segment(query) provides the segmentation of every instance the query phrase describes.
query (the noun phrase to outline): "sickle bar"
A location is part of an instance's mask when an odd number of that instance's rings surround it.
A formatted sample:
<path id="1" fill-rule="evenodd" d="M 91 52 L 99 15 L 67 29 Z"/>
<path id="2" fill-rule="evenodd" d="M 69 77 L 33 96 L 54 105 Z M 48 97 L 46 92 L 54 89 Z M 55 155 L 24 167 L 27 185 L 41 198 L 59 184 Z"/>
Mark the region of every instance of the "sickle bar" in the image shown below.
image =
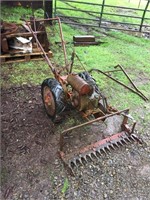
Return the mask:
<path id="1" fill-rule="evenodd" d="M 111 151 L 116 149 L 129 143 L 137 142 L 141 144 L 142 144 L 142 141 L 134 134 L 128 134 L 127 132 L 123 131 L 120 133 L 118 133 L 108 137 L 102 140 L 96 142 L 72 153 L 65 155 L 66 154 L 62 151 L 60 151 L 60 154 L 61 158 L 65 164 L 65 165 L 69 167 L 72 173 L 73 173 L 73 171 L 74 167 L 78 167 L 78 165 L 84 165 L 84 163 L 86 163 L 90 160 L 92 161 L 96 159 L 100 159 L 98 158 L 103 155 L 108 155 Z"/>

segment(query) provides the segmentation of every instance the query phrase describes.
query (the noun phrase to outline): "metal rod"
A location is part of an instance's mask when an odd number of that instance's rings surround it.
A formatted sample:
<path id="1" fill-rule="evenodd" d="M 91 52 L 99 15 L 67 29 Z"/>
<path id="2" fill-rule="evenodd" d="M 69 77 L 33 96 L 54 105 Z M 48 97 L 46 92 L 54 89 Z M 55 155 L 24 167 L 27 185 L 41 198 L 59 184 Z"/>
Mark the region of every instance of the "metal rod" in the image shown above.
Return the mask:
<path id="1" fill-rule="evenodd" d="M 117 69 L 119 70 L 112 70 L 104 71 L 104 73 L 108 73 L 121 71 L 121 69 Z"/>
<path id="2" fill-rule="evenodd" d="M 77 9 L 71 8 L 57 7 L 57 9 L 62 10 L 68 10 L 72 11 L 70 10 L 74 11 L 78 11 L 88 13 L 95 13 L 99 14 L 100 12 L 88 10 Z"/>
<path id="3" fill-rule="evenodd" d="M 74 62 L 75 54 L 75 50 L 73 50 L 71 58 L 71 62 L 70 66 L 69 73 L 72 73 L 72 70 Z"/>
<path id="4" fill-rule="evenodd" d="M 149 4 L 150 1 L 148 0 L 147 4 L 146 5 L 145 9 L 143 13 L 140 27 L 139 31 L 141 32 L 142 30 L 142 28 L 145 16 L 146 12 L 148 8 Z"/>
<path id="5" fill-rule="evenodd" d="M 69 73 L 69 70 L 67 66 L 68 66 L 68 62 L 67 57 L 65 44 L 63 35 L 62 30 L 62 28 L 60 18 L 58 18 L 58 21 L 60 33 L 61 40 L 63 49 L 65 61 L 65 67 L 68 73 Z"/>
<path id="6" fill-rule="evenodd" d="M 72 130 L 85 126 L 93 123 L 98 121 L 103 120 L 106 118 L 119 114 L 123 112 L 128 112 L 129 110 L 130 109 L 125 109 L 120 111 L 119 111 L 103 116 L 98 118 L 84 123 L 73 127 L 67 129 L 62 132 L 62 134 L 64 134 Z"/>
<path id="7" fill-rule="evenodd" d="M 119 24 L 117 23 L 121 24 L 130 25 L 140 26 L 140 24 L 131 23 L 125 22 L 118 22 L 107 20 L 103 20 L 103 22 L 109 22 L 113 24 Z M 99 21 L 99 20 L 87 18 L 76 17 L 68 16 L 59 15 L 57 16 L 64 18 L 62 17 L 66 18 L 75 19 L 79 19 L 88 20 Z"/>
<path id="8" fill-rule="evenodd" d="M 57 16 L 66 18 L 81 19 L 86 20 L 99 21 L 99 19 L 93 18 L 80 17 L 70 16 L 66 15 L 68 16 L 62 15 L 58 14 L 60 15 Z M 124 15 L 120 15 L 108 13 L 104 13 L 102 14 L 117 16 L 127 17 L 141 19 L 141 17 L 131 16 Z M 122 23 L 120 22 L 115 22 L 108 20 L 103 20 L 103 22 L 107 22 L 118 23 Z M 150 20 L 150 18 L 145 18 L 146 20 Z M 94 17 L 98 17 L 96 15 L 92 15 Z"/>
<path id="9" fill-rule="evenodd" d="M 117 6 L 109 5 L 105 4 L 105 0 L 103 0 L 101 4 L 97 4 L 88 2 L 75 1 L 71 0 L 63 0 L 60 2 L 62 2 L 70 6 L 69 8 L 59 6 L 58 5 L 57 10 L 70 10 L 79 12 L 83 12 L 93 16 L 94 17 L 98 18 L 99 17 L 95 15 L 100 15 L 99 18 L 99 22 L 98 27 L 104 28 L 109 29 L 113 29 L 127 31 L 137 32 L 142 31 L 142 27 L 144 26 L 146 27 L 150 27 L 149 25 L 143 25 L 143 21 L 146 20 L 150 20 L 150 18 L 145 18 L 145 14 L 146 12 L 150 12 L 150 10 L 147 9 L 149 4 L 149 0 L 146 7 L 144 11 L 144 9 L 134 8 L 125 7 L 121 6 Z M 127 10 L 139 11 L 143 12 L 143 14 L 142 18 L 138 16 L 124 15 L 123 14 L 111 13 L 104 12 L 104 8 L 108 8 L 106 7 L 111 8 L 119 8 Z M 125 22 L 114 22 L 110 21 L 102 20 L 103 15 L 117 16 L 129 18 L 137 19 L 141 20 L 141 23 L 137 24 L 133 24 Z M 109 22 L 113 24 L 123 24 L 127 25 L 138 26 L 139 28 L 139 30 L 134 30 L 128 29 L 128 30 L 121 28 L 108 27 L 102 26 L 102 21 L 105 22 Z M 86 4 L 96 6 L 101 6 L 101 12 L 92 11 L 88 9 L 89 10 L 85 10 L 78 8 L 77 8 L 71 4 L 76 4 L 74 3 L 79 4 Z M 73 19 L 77 18 L 78 19 L 85 20 L 98 21 L 95 19 L 91 19 L 79 17 L 73 17 L 67 16 L 67 18 Z M 82 24 L 83 26 L 96 27 L 97 27 L 97 26 L 89 24 Z M 70 24 L 74 24 L 76 23 L 65 22 L 63 23 Z M 143 33 L 148 33 L 148 31 L 143 31 Z M 72 7 L 74 8 L 71 8 Z"/>
<path id="10" fill-rule="evenodd" d="M 74 25 L 83 26 L 92 27 L 99 28 L 99 26 L 97 25 L 86 24 L 78 23 L 71 22 L 63 21 L 64 24 L 70 24 Z M 110 29 L 112 29 L 124 31 L 138 32 L 140 31 L 137 30 L 133 30 L 129 29 L 131 30 L 127 29 L 124 29 L 111 27 L 101 26 L 101 28 Z M 149 33 L 149 31 L 142 31 L 142 33 Z"/>
<path id="11" fill-rule="evenodd" d="M 141 1 L 142 0 L 139 0 L 138 9 L 140 7 Z"/>
<path id="12" fill-rule="evenodd" d="M 75 7 L 69 4 L 70 7 L 74 7 L 72 8 L 58 7 L 56 8 L 59 10 L 70 10 L 74 11 L 83 12 L 88 14 L 94 16 L 93 13 L 97 14 L 95 13 L 100 14 L 98 13 L 100 12 L 85 10 L 83 10 Z M 109 15 L 116 16 L 127 17 L 141 19 L 141 17 L 129 15 L 117 14 L 113 13 L 101 12 L 100 13 L 102 13 L 102 15 Z M 97 5 L 102 7 L 103 5 L 104 4 L 99 4 Z M 97 17 L 96 15 L 95 17 Z M 147 19 L 149 19 L 148 17 Z"/>
<path id="13" fill-rule="evenodd" d="M 53 18 L 40 19 L 36 19 L 37 22 L 45 21 L 49 21 L 52 20 L 50 21 L 57 20 L 58 20 L 58 17 L 55 17 Z M 33 20 L 26 20 L 26 22 L 33 22 Z"/>
<path id="14" fill-rule="evenodd" d="M 121 82 L 110 76 L 104 72 L 98 69 L 93 69 L 89 70 L 89 73 L 93 72 L 91 71 L 95 71 L 104 75 L 116 82 L 121 85 L 128 89 L 134 93 L 138 95 L 143 99 L 146 101 L 148 99 L 144 97 L 146 96 L 144 96 L 140 93 L 131 88 L 127 86 Z"/>
<path id="15" fill-rule="evenodd" d="M 101 25 L 103 13 L 105 2 L 105 0 L 103 0 L 102 7 L 101 5 L 101 10 L 99 18 L 99 28 Z"/>
<path id="16" fill-rule="evenodd" d="M 83 2 L 79 1 L 67 0 L 62 0 L 60 1 L 64 3 L 67 2 L 76 3 L 83 4 L 96 5 L 98 6 L 101 5 L 103 4 L 99 4 L 90 2 Z M 117 6 L 109 5 L 105 4 L 105 7 L 119 8 L 125 9 L 132 10 L 145 11 L 143 9 L 133 8 L 126 7 L 122 6 Z"/>
<path id="17" fill-rule="evenodd" d="M 100 20 L 96 19 L 90 18 L 92 19 L 88 18 L 76 17 L 71 16 L 57 15 L 61 18 L 65 18 L 69 19 L 67 18 L 72 19 L 79 19 L 96 21 L 96 22 Z M 103 22 L 108 22 L 109 24 L 109 22 L 113 24 L 119 24 L 117 23 L 121 24 L 130 25 L 140 26 L 140 24 L 137 24 L 125 22 L 119 22 L 107 20 L 103 20 Z M 143 23 L 143 26 L 150 27 L 148 24 L 146 24 L 144 25 Z M 146 18 L 144 19 L 150 20 L 150 18 Z M 70 23 L 71 25 L 71 22 L 67 22 Z M 140 17 L 139 19 L 141 19 Z"/>
<path id="18" fill-rule="evenodd" d="M 25 36 L 23 37 L 28 37 L 32 35 L 30 32 L 26 32 L 22 33 L 14 33 L 16 34 L 12 33 L 12 34 L 6 36 L 7 39 L 14 37 L 16 37 L 23 36 L 21 37 Z M 35 31 L 33 32 L 37 35 L 38 34 L 43 34 L 46 32 L 44 31 L 36 31 L 35 33 Z"/>
<path id="19" fill-rule="evenodd" d="M 101 5 L 97 3 L 87 2 L 76 1 L 68 0 L 61 0 L 61 2 L 66 3 L 66 2 L 77 3 L 82 4 L 95 5 Z"/>
<path id="20" fill-rule="evenodd" d="M 34 37 L 36 41 L 36 42 L 43 53 L 45 57 L 44 57 L 46 61 L 51 69 L 53 73 L 55 73 L 55 69 L 52 64 L 50 60 L 44 50 L 38 39 L 36 34 L 34 32 L 30 26 L 29 22 L 27 20 L 26 23 Z"/>
<path id="21" fill-rule="evenodd" d="M 68 73 L 69 73 L 69 70 L 67 66 L 68 66 L 67 56 L 66 51 L 64 39 L 63 35 L 62 30 L 61 22 L 59 17 L 54 17 L 56 18 L 50 18 L 37 20 L 35 21 L 41 22 L 39 21 L 44 21 L 57 20 L 59 25 L 60 35 L 62 45 L 63 49 L 64 56 L 65 62 L 65 67 Z M 33 22 L 32 21 L 34 22 L 34 20 L 29 20 L 31 21 L 26 21 L 27 24 L 30 30 L 35 38 L 35 39 L 43 53 L 44 53 L 45 57 L 46 60 L 48 64 L 51 68 L 53 72 L 56 71 L 55 68 L 52 67 L 52 63 L 50 61 L 43 48 L 38 40 L 38 39 L 34 33 L 34 32 L 31 27 L 30 28 L 29 22 Z"/>
<path id="22" fill-rule="evenodd" d="M 137 92 L 141 93 L 141 95 L 143 95 L 148 101 L 148 98 L 138 89 L 129 76 L 122 66 L 120 64 L 116 66 L 115 67 L 115 68 L 118 67 L 121 69 L 130 82 Z"/>

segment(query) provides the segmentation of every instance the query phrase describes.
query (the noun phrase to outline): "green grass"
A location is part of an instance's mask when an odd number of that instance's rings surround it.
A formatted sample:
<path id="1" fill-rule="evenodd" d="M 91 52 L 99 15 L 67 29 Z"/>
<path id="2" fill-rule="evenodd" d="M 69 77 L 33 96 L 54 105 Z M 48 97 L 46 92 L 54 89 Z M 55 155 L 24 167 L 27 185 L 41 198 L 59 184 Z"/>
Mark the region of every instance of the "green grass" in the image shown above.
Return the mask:
<path id="1" fill-rule="evenodd" d="M 94 28 L 80 28 L 75 26 L 71 26 L 63 24 L 62 26 L 63 30 L 64 37 L 66 42 L 70 42 L 66 45 L 69 62 L 74 48 L 80 59 L 82 63 L 88 71 L 92 68 L 97 68 L 104 71 L 112 70 L 115 65 L 120 64 L 123 66 L 139 89 L 150 99 L 149 87 L 150 89 L 150 40 L 132 35 L 125 33 L 117 31 L 109 31 L 104 35 L 100 32 L 101 30 Z M 17 63 L 9 65 L 2 65 L 1 70 L 1 84 L 2 88 L 18 86 L 25 84 L 40 85 L 44 79 L 53 76 L 46 62 L 44 61 L 31 62 L 21 63 Z M 136 95 L 109 79 L 97 73 L 93 73 L 94 78 L 96 79 L 99 86 L 102 92 L 108 97 L 110 104 L 120 109 L 124 108 L 129 107 L 133 110 L 137 110 L 137 108 L 150 108 L 149 103 L 145 103 L 140 97 Z M 54 55 L 52 62 L 59 66 L 63 66 L 64 62 L 62 48 L 54 42 L 60 42 L 60 39 L 58 25 L 56 25 L 47 29 L 48 36 L 50 41 L 50 47 Z M 72 44 L 72 39 L 73 35 L 85 35 L 87 34 L 96 35 L 97 40 L 101 40 L 106 43 L 95 46 L 74 47 Z M 19 8 L 15 11 L 13 7 L 10 12 L 13 12 L 16 19 L 19 19 L 21 13 L 29 13 L 29 9 Z M 114 76 L 129 86 L 129 82 L 121 72 L 117 72 L 111 75 Z M 74 67 L 74 71 L 79 72 L 84 70 L 81 64 L 77 58 L 75 58 Z M 7 21 L 11 20 L 9 16 L 5 14 L 6 9 L 8 13 L 8 8 L 2 6 L 2 16 L 5 16 L 5 20 Z M 138 118 L 139 115 L 136 112 L 135 114 Z M 149 114 L 146 119 L 149 119 Z"/>
<path id="2" fill-rule="evenodd" d="M 4 5 L 2 5 L 1 8 L 1 19 L 5 21 L 6 20 L 10 22 L 13 22 L 18 24 L 22 24 L 22 22 L 23 22 L 21 18 L 26 19 L 24 20 L 29 20 L 30 16 L 32 16 L 34 14 L 35 17 L 42 17 L 43 19 L 44 13 L 43 9 L 32 10 L 30 7 L 25 8 L 21 6 L 12 7 L 8 7 Z"/>
<path id="3" fill-rule="evenodd" d="M 62 1 L 57 1 L 57 6 L 61 8 L 65 8 L 70 9 L 74 8 L 78 9 L 78 11 L 70 10 L 65 11 L 67 10 L 58 9 L 57 12 L 66 16 L 73 16 L 87 18 L 95 19 L 95 18 L 99 19 L 100 14 L 98 13 L 101 12 L 101 6 L 97 5 L 91 5 L 87 4 L 77 3 L 70 2 L 66 4 Z M 116 22 L 123 22 L 136 24 L 140 24 L 141 20 L 142 19 L 138 19 L 130 17 L 125 17 L 127 16 L 137 16 L 142 17 L 143 13 L 143 11 L 134 11 L 121 8 L 104 7 L 104 12 L 107 13 L 116 14 L 120 14 L 127 15 L 124 17 L 122 16 L 115 16 L 104 14 L 103 15 L 103 19 L 108 20 L 110 20 Z M 139 3 L 135 4 L 135 2 L 129 2 L 126 0 L 121 1 L 117 0 L 116 1 L 112 0 L 108 0 L 104 3 L 107 5 L 118 6 L 132 8 L 136 8 L 137 10 L 138 4 Z M 87 20 L 89 21 L 82 19 L 78 20 L 78 22 L 86 24 L 89 24 L 94 23 L 93 20 Z M 94 3 L 98 4 L 102 4 L 102 1 L 96 0 L 92 1 L 89 1 L 88 2 Z M 146 4 L 142 2 L 140 8 L 144 9 Z M 150 12 L 147 12 L 145 17 L 150 18 Z M 88 13 L 80 11 L 81 10 L 89 11 Z M 150 20 L 147 20 L 146 23 L 150 24 Z M 81 1 L 83 2 L 87 2 L 87 1 L 87 0 Z M 92 12 L 99 12 L 97 13 L 90 13 Z M 98 24 L 98 22 L 95 22 L 95 24 Z M 150 6 L 147 8 L 150 9 Z"/>
<path id="4" fill-rule="evenodd" d="M 44 62 L 38 61 L 40 62 L 36 62 L 20 63 L 18 65 L 18 63 L 10 65 L 3 65 L 1 69 L 1 73 L 3 78 L 1 79 L 1 83 L 2 87 L 10 87 L 10 85 L 13 85 L 18 86 L 23 84 L 27 84 L 34 85 L 41 84 L 43 80 L 49 76 L 53 76 L 51 74 L 51 72 L 47 64 Z"/>

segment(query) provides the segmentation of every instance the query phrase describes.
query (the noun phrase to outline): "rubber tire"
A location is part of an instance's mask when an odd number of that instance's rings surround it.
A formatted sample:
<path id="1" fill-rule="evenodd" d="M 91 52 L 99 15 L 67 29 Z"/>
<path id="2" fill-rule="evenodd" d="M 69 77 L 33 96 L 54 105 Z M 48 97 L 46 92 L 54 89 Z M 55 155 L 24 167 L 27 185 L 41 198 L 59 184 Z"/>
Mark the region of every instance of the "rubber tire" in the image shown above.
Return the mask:
<path id="1" fill-rule="evenodd" d="M 60 113 L 64 111 L 65 107 L 64 102 L 64 92 L 62 87 L 59 82 L 56 79 L 50 78 L 44 80 L 41 86 L 41 90 L 42 98 L 45 110 L 49 118 L 53 121 L 55 120 L 56 116 L 60 114 Z M 45 105 L 44 98 L 44 88 L 47 87 L 50 89 L 50 90 L 53 96 L 53 97 L 55 104 L 55 111 L 53 115 L 50 115 L 47 110 Z"/>

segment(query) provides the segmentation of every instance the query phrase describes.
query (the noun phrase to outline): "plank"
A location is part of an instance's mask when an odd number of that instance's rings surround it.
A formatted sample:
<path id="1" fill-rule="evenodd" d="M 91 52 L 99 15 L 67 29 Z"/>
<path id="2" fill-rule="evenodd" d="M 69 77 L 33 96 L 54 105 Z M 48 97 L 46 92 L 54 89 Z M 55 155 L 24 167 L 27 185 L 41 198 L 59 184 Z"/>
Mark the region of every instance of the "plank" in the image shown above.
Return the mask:
<path id="1" fill-rule="evenodd" d="M 35 52 L 31 53 L 27 53 L 23 54 L 19 53 L 13 55 L 9 54 L 5 54 L 0 56 L 0 60 L 1 64 L 15 63 L 24 62 L 28 62 L 34 60 L 42 60 L 44 59 L 43 54 L 42 52 Z M 52 56 L 52 52 L 50 51 L 46 53 L 49 58 L 53 57 Z"/>

